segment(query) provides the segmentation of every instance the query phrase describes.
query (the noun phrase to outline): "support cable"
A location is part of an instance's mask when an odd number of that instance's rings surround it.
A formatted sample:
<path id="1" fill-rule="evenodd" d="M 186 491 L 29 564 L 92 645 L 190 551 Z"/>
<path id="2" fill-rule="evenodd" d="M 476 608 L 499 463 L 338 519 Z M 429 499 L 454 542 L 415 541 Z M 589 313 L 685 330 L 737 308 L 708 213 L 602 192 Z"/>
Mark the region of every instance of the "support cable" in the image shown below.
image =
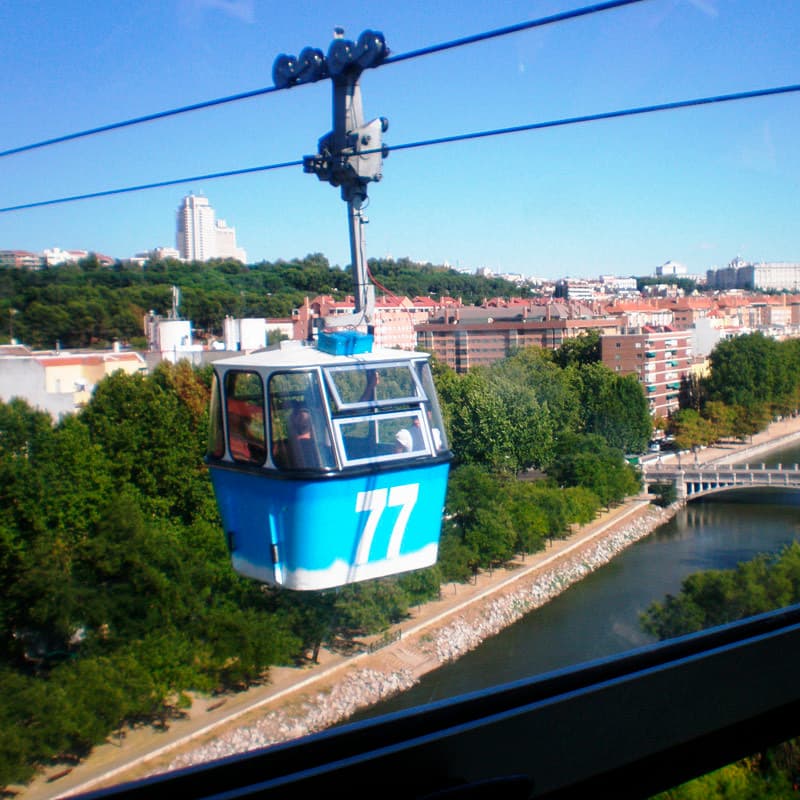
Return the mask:
<path id="1" fill-rule="evenodd" d="M 681 109 L 800 92 L 800 83 L 783 86 L 719 95 L 598 113 L 593 114 L 454 135 L 390 146 L 384 145 L 382 151 L 399 151 L 531 131 Z M 230 177 L 303 165 L 303 159 L 291 161 L 195 176 L 40 201 L 0 208 L 0 213 L 4 213 L 69 202 L 164 187 L 184 183 Z M 367 155 L 378 150 L 362 150 L 360 155 Z"/>
<path id="2" fill-rule="evenodd" d="M 0 158 L 5 157 L 94 135 L 170 117 L 281 91 L 288 87 L 271 86 L 243 92 L 132 118 L 7 149 L 0 151 Z M 380 65 L 399 62 L 507 35 L 514 33 L 610 10 L 623 6 L 644 2 L 646 0 L 610 0 L 580 8 L 453 40 L 386 58 Z"/>
<path id="3" fill-rule="evenodd" d="M 673 102 L 560 119 L 476 132 L 449 136 L 384 147 L 389 151 L 397 151 L 509 134 L 633 116 L 727 102 L 792 93 L 800 91 L 800 83 L 784 86 Z M 364 149 L 363 154 L 372 152 Z"/>
<path id="4" fill-rule="evenodd" d="M 40 201 L 0 208 L 0 213 L 12 212 L 46 206 L 140 191 L 175 185 L 188 182 L 203 181 L 299 166 L 303 166 L 303 159 L 285 162 L 201 175 L 113 189 Z"/>
<path id="5" fill-rule="evenodd" d="M 389 55 L 379 66 L 395 63 L 444 51 L 535 28 L 557 23 L 638 3 L 646 0 L 610 0 L 584 7 L 561 12 L 545 17 L 495 29 L 487 32 L 476 34 L 396 55 Z"/>

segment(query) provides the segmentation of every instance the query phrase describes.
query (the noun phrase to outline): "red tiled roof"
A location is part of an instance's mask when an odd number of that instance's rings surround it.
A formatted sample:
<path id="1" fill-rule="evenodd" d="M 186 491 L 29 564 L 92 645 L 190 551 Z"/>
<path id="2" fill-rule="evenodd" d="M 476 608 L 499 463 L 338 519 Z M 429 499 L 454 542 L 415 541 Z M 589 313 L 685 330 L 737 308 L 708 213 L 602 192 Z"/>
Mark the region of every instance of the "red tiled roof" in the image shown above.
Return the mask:
<path id="1" fill-rule="evenodd" d="M 106 353 L 90 354 L 72 354 L 60 356 L 34 356 L 35 360 L 43 366 L 48 367 L 59 366 L 97 365 L 109 362 L 120 362 L 139 361 L 140 359 L 136 353 Z"/>

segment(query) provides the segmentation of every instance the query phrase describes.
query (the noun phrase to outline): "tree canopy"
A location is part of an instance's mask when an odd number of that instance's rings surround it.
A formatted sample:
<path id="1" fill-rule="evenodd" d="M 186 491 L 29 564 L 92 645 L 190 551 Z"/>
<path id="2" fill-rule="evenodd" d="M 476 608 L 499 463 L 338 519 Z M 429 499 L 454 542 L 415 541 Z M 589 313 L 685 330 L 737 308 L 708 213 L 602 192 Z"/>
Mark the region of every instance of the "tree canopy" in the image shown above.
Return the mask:
<path id="1" fill-rule="evenodd" d="M 5 318 L 14 309 L 14 337 L 35 348 L 108 346 L 115 340 L 141 344 L 144 316 L 151 310 L 163 315 L 171 309 L 173 285 L 181 289 L 181 314 L 192 321 L 198 332 L 221 335 L 224 317 L 288 317 L 307 295 L 329 294 L 338 300 L 353 292 L 351 271 L 332 265 L 319 253 L 290 261 L 262 262 L 246 266 L 237 261 L 213 260 L 208 262 L 152 261 L 141 264 L 119 262 L 109 268 L 90 257 L 79 262 L 36 271 L 0 267 L 0 312 Z M 407 259 L 370 260 L 370 270 L 379 282 L 396 295 L 439 297 L 443 295 L 460 298 L 467 305 L 478 304 L 489 297 L 525 295 L 528 290 L 499 278 L 467 275 L 445 267 L 415 264 Z"/>

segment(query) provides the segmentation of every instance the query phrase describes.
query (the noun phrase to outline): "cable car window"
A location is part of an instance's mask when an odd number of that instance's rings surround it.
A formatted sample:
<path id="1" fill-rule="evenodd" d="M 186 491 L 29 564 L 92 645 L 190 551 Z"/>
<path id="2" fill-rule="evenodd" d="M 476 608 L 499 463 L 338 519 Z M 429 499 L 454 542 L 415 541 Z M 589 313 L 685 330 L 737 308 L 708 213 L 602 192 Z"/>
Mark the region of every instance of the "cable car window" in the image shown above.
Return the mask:
<path id="1" fill-rule="evenodd" d="M 228 428 L 228 443 L 231 456 L 236 461 L 254 464 L 263 464 L 266 457 L 266 443 L 263 387 L 261 378 L 256 372 L 229 370 L 225 376 L 225 391 Z"/>
<path id="2" fill-rule="evenodd" d="M 345 465 L 353 466 L 380 461 L 400 460 L 412 456 L 428 455 L 430 451 L 429 434 L 422 420 L 422 412 L 418 410 L 333 419 L 338 441 L 341 442 Z"/>
<path id="3" fill-rule="evenodd" d="M 434 440 L 435 450 L 440 451 L 448 450 L 448 445 L 443 422 L 432 377 L 430 366 L 427 361 L 416 361 L 415 365 L 419 379 L 428 398 L 427 411 Z"/>
<path id="4" fill-rule="evenodd" d="M 269 379 L 270 419 L 273 463 L 281 469 L 331 469 L 336 467 L 324 403 L 319 389 L 318 372 L 275 373 Z"/>
<path id="5" fill-rule="evenodd" d="M 332 367 L 325 369 L 326 380 L 337 411 L 342 411 L 418 402 L 427 398 L 416 373 L 408 363 L 370 367 L 363 365 L 354 366 Z"/>
<path id="6" fill-rule="evenodd" d="M 209 456 L 220 459 L 224 457 L 225 451 L 224 432 L 222 406 L 220 396 L 220 385 L 215 373 L 213 378 L 210 402 L 210 418 L 209 435 L 207 449 Z"/>

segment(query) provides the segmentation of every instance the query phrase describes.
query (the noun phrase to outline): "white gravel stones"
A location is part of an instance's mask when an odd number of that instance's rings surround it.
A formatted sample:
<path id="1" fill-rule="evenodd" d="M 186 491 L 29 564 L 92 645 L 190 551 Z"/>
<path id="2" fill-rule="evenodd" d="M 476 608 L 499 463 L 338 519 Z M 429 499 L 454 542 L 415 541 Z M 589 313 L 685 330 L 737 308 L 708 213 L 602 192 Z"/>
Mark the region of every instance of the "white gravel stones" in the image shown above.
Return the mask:
<path id="1" fill-rule="evenodd" d="M 550 569 L 536 574 L 527 585 L 520 586 L 514 591 L 492 600 L 479 618 L 468 620 L 461 616 L 436 632 L 428 646 L 433 649 L 438 660 L 442 663 L 456 659 L 478 646 L 485 639 L 494 635 L 532 610 L 539 607 L 591 572 L 607 563 L 627 546 L 647 535 L 673 515 L 675 509 L 668 509 L 649 513 L 605 536 L 601 536 Z"/>
<path id="2" fill-rule="evenodd" d="M 298 738 L 329 727 L 347 718 L 359 709 L 376 703 L 410 687 L 416 682 L 408 669 L 390 673 L 384 673 L 369 669 L 361 669 L 347 674 L 345 678 L 328 692 L 320 692 L 302 702 L 297 708 L 286 710 L 282 709 L 269 712 L 252 726 L 239 727 L 224 734 L 210 743 L 177 757 L 169 766 L 170 770 L 186 767 Z"/>

